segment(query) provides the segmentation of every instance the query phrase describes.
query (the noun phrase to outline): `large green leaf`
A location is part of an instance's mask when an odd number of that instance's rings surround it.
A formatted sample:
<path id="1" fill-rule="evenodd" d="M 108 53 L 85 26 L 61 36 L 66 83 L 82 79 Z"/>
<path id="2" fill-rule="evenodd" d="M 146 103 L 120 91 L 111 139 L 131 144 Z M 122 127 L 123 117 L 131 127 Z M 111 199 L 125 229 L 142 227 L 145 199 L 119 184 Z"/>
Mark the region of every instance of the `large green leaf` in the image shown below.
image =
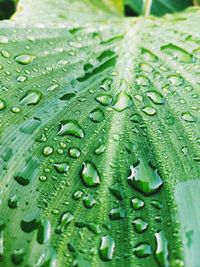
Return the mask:
<path id="1" fill-rule="evenodd" d="M 152 0 L 152 5 L 151 14 L 158 16 L 161 16 L 167 13 L 173 13 L 179 11 L 181 11 L 190 6 L 192 6 L 193 3 L 192 0 L 175 0 L 177 1 L 171 0 Z M 142 14 L 143 12 L 143 4 L 145 0 L 125 0 L 125 3 L 127 7 L 137 14 Z"/>
<path id="2" fill-rule="evenodd" d="M 20 3 L 18 11 L 11 22 L 5 21 L 1 22 L 0 50 L 1 67 L 0 74 L 0 133 L 1 137 L 0 192 L 1 207 L 0 234 L 0 266 L 10 267 L 15 265 L 37 267 L 60 266 L 102 267 L 106 266 L 179 267 L 196 267 L 200 265 L 199 252 L 199 189 L 200 133 L 199 120 L 199 68 L 200 34 L 198 30 L 200 19 L 200 9 L 194 8 L 182 13 L 157 19 L 153 18 L 123 18 L 102 2 L 85 0 L 76 1 L 62 0 L 25 0 Z"/>

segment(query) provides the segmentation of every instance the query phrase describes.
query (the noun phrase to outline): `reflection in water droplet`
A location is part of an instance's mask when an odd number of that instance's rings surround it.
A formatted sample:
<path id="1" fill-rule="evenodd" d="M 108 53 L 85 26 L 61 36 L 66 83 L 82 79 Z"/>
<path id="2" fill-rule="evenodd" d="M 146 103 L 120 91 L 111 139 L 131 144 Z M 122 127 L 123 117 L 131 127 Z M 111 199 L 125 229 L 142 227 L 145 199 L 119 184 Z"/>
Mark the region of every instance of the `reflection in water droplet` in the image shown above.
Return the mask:
<path id="1" fill-rule="evenodd" d="M 91 162 L 88 161 L 83 163 L 83 167 L 81 173 L 81 177 L 85 185 L 89 187 L 94 187 L 100 184 L 100 179 L 99 174 L 95 165 Z"/>
<path id="2" fill-rule="evenodd" d="M 63 120 L 65 121 L 61 121 L 60 123 L 58 135 L 63 136 L 67 135 L 71 135 L 75 137 L 81 138 L 85 137 L 83 136 L 85 135 L 83 130 L 76 120 Z"/>
<path id="3" fill-rule="evenodd" d="M 100 258 L 104 261 L 109 261 L 113 259 L 114 252 L 115 248 L 115 244 L 114 240 L 111 236 L 107 235 L 101 238 L 101 242 L 100 246 L 99 251 Z"/>

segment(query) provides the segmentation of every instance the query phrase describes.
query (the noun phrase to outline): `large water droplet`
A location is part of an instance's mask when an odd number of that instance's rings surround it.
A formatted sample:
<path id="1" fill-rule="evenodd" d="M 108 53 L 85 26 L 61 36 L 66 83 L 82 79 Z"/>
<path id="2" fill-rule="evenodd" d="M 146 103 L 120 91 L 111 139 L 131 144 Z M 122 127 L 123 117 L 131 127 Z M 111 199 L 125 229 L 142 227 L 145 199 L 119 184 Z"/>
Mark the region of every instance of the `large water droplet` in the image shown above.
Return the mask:
<path id="1" fill-rule="evenodd" d="M 124 110 L 129 107 L 132 103 L 132 99 L 130 95 L 128 95 L 126 91 L 123 91 L 121 92 L 117 95 L 115 103 L 113 107 L 113 109 L 119 112 L 123 111 Z"/>
<path id="2" fill-rule="evenodd" d="M 159 174 L 158 175 L 158 171 L 153 169 L 151 166 L 144 161 L 142 160 L 141 159 L 137 166 L 131 166 L 130 171 L 130 176 L 128 177 L 128 181 L 133 188 L 139 191 L 145 195 L 148 196 L 158 191 L 158 189 L 162 186 L 163 182 L 163 181 Z"/>
<path id="3" fill-rule="evenodd" d="M 35 105 L 40 101 L 42 96 L 41 92 L 40 92 L 36 90 L 28 90 L 24 96 L 20 99 L 20 104 L 25 105 Z"/>
<path id="4" fill-rule="evenodd" d="M 83 181 L 86 186 L 90 187 L 94 187 L 100 184 L 100 179 L 99 174 L 96 167 L 92 162 L 88 161 L 83 163 L 83 167 L 81 172 L 81 176 Z"/>
<path id="5" fill-rule="evenodd" d="M 161 51 L 165 52 L 164 53 L 173 57 L 179 61 L 185 63 L 191 63 L 195 60 L 193 60 L 193 56 L 190 53 L 183 49 L 175 45 L 170 43 L 171 44 L 169 44 L 162 46 L 161 47 Z"/>
<path id="6" fill-rule="evenodd" d="M 38 228 L 37 236 L 37 240 L 39 244 L 43 244 L 49 241 L 51 234 L 51 227 L 50 222 L 49 220 L 45 218 L 45 219 L 43 218 L 40 222 Z"/>
<path id="7" fill-rule="evenodd" d="M 24 54 L 23 54 L 16 56 L 15 59 L 16 62 L 23 65 L 27 65 L 31 63 L 35 58 L 36 60 L 36 56 L 32 55 Z"/>
<path id="8" fill-rule="evenodd" d="M 107 235 L 101 238 L 101 244 L 99 250 L 99 254 L 102 260 L 105 261 L 109 261 L 113 259 L 114 252 L 115 248 L 115 244 L 114 240 L 111 236 Z"/>
<path id="9" fill-rule="evenodd" d="M 161 231 L 155 234 L 156 242 L 156 249 L 155 256 L 158 263 L 160 267 L 169 267 L 169 262 L 168 258 L 169 254 L 168 247 L 168 242 L 165 236 L 163 231 Z"/>
<path id="10" fill-rule="evenodd" d="M 63 136 L 67 135 L 71 135 L 75 137 L 82 138 L 83 138 L 85 134 L 84 133 L 83 129 L 82 128 L 78 123 L 78 121 L 74 120 L 65 120 L 60 122 L 60 126 L 59 130 L 58 135 Z"/>

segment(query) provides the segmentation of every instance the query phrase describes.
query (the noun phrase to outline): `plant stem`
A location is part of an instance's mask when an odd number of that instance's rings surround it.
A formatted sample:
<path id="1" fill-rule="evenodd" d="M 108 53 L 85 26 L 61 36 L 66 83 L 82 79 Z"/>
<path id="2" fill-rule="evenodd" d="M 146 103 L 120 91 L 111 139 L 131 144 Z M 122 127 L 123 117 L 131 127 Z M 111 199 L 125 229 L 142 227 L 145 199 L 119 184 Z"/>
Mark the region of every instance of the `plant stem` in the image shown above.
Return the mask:
<path id="1" fill-rule="evenodd" d="M 152 4 L 152 0 L 143 0 L 143 15 L 146 17 L 150 15 Z M 197 0 L 193 0 L 195 1 Z"/>

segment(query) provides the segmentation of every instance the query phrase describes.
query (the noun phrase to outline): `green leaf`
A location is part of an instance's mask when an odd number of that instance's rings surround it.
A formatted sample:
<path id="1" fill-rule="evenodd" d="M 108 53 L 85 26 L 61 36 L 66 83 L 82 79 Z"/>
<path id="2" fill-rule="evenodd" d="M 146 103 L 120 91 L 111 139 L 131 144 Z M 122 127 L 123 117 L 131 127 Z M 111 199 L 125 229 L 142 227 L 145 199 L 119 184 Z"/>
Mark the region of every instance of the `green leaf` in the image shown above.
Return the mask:
<path id="1" fill-rule="evenodd" d="M 130 266 L 153 267 L 196 267 L 200 265 L 199 254 L 199 189 L 200 157 L 199 150 L 200 142 L 199 89 L 200 35 L 198 29 L 200 21 L 200 8 L 191 8 L 184 12 L 160 18 L 126 18 L 117 15 L 102 2 L 85 0 L 76 1 L 64 0 L 25 0 L 20 2 L 17 12 L 11 21 L 2 21 L 0 37 L 0 148 L 0 265 L 6 267 L 18 266 L 49 267 L 77 266 L 82 267 Z"/>
<path id="2" fill-rule="evenodd" d="M 151 13 L 152 15 L 161 16 L 167 13 L 173 13 L 179 11 L 181 11 L 190 6 L 192 6 L 192 0 L 175 0 L 177 1 L 171 0 L 152 0 L 152 6 Z M 133 12 L 139 15 L 143 13 L 143 0 L 125 0 L 125 5 Z"/>

